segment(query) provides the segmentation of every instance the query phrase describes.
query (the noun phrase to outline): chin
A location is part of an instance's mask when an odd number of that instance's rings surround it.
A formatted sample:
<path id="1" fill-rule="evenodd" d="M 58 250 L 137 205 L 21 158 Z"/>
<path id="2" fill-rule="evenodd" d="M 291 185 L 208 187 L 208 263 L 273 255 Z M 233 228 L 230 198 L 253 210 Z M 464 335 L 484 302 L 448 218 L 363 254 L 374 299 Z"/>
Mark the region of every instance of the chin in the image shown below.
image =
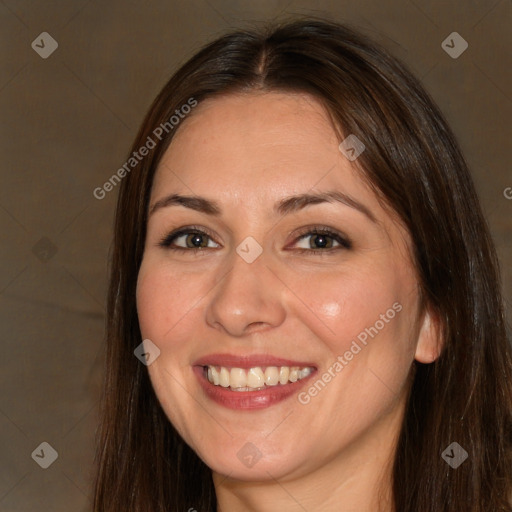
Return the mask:
<path id="1" fill-rule="evenodd" d="M 239 481 L 264 481 L 276 479 L 283 479 L 292 475 L 297 476 L 308 471 L 304 462 L 308 459 L 296 453 L 291 456 L 290 452 L 277 451 L 261 445 L 261 450 L 248 441 L 239 450 L 234 447 L 220 453 L 210 453 L 202 459 L 213 472 Z"/>

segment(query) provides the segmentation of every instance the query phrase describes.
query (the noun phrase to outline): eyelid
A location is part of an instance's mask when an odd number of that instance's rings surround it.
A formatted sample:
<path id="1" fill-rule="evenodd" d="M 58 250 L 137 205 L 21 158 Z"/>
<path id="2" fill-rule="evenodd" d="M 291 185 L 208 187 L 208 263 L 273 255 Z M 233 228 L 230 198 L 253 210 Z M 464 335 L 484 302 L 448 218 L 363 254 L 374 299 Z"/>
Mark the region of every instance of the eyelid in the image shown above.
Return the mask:
<path id="1" fill-rule="evenodd" d="M 310 225 L 299 229 L 293 233 L 294 239 L 292 244 L 294 244 L 300 239 L 308 235 L 321 234 L 329 236 L 335 240 L 340 244 L 339 248 L 350 249 L 352 248 L 352 241 L 348 236 L 336 229 L 323 225 Z M 316 249 L 318 250 L 310 249 L 297 249 L 300 251 L 317 252 L 315 253 L 328 252 L 337 249 L 332 247 L 331 249 Z"/>
<path id="2" fill-rule="evenodd" d="M 307 235 L 311 236 L 316 235 L 325 235 L 334 239 L 339 245 L 338 247 L 323 249 L 306 249 L 302 248 L 294 250 L 301 252 L 316 253 L 326 253 L 342 249 L 352 249 L 352 242 L 348 236 L 336 229 L 323 225 L 310 225 L 301 228 L 292 233 L 294 238 L 292 243 L 287 245 L 285 249 L 294 244 L 299 240 Z M 187 225 L 172 231 L 166 235 L 159 241 L 157 245 L 166 249 L 189 251 L 200 251 L 208 248 L 201 247 L 193 248 L 188 248 L 177 246 L 172 246 L 173 241 L 181 236 L 194 233 L 203 234 L 209 237 L 216 245 L 222 245 L 216 240 L 216 236 L 207 227 L 196 225 Z"/>
<path id="3" fill-rule="evenodd" d="M 173 241 L 177 238 L 183 235 L 188 234 L 195 232 L 206 235 L 213 240 L 216 244 L 221 245 L 216 239 L 216 235 L 212 231 L 207 228 L 203 226 L 195 225 L 187 225 L 174 230 L 173 230 L 162 238 L 160 240 L 157 244 L 158 247 L 162 247 L 166 249 L 171 248 L 171 241 Z M 189 251 L 193 249 L 176 246 L 171 249 Z M 196 248 L 196 250 L 205 249 L 203 248 Z"/>

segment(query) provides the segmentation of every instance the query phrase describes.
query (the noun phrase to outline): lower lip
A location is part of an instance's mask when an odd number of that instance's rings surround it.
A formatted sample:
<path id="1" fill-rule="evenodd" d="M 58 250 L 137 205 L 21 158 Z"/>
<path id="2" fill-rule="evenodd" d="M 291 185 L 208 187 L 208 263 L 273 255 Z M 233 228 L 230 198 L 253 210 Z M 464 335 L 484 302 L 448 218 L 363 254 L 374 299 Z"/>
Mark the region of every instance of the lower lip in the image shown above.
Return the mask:
<path id="1" fill-rule="evenodd" d="M 298 392 L 315 373 L 314 371 L 308 376 L 295 382 L 282 385 L 270 386 L 263 390 L 255 391 L 233 391 L 229 388 L 225 388 L 221 386 L 214 385 L 208 381 L 204 374 L 204 368 L 196 365 L 193 369 L 206 396 L 218 404 L 230 409 L 241 410 L 254 410 L 266 408 L 285 400 Z"/>

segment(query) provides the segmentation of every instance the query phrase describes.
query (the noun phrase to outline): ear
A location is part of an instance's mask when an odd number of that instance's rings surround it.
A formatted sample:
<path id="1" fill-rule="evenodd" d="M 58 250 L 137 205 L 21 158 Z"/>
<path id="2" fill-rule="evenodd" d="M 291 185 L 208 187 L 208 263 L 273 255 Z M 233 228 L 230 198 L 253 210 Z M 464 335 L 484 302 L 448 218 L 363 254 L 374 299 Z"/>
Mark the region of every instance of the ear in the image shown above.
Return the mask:
<path id="1" fill-rule="evenodd" d="M 427 364 L 435 361 L 439 356 L 441 352 L 443 344 L 443 340 L 441 338 L 441 323 L 438 315 L 429 308 L 425 308 L 425 309 L 416 347 L 415 358 L 418 362 Z"/>

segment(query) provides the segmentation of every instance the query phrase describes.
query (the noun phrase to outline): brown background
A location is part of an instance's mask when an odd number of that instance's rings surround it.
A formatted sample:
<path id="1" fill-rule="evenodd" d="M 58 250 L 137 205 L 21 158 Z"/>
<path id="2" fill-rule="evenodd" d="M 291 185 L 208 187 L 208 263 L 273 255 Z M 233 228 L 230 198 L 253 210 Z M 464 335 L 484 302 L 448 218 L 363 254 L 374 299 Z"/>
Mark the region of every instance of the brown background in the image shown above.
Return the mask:
<path id="1" fill-rule="evenodd" d="M 128 1 L 4 1 L 0 5 L 0 89 L 2 181 L 0 191 L 0 296 L 2 340 L 0 415 L 1 452 L 0 465 L 0 510 L 5 512 L 62 511 L 89 511 L 91 490 L 90 478 L 97 404 L 101 384 L 106 268 L 117 189 L 101 201 L 93 197 L 93 189 L 103 184 L 125 161 L 130 144 L 150 102 L 178 64 L 190 57 L 201 45 L 229 29 L 272 19 L 310 13 L 350 23 L 373 37 L 405 61 L 422 80 L 451 122 L 472 167 L 476 184 L 500 254 L 509 313 L 512 296 L 512 201 L 504 198 L 505 187 L 512 187 L 510 139 L 512 111 L 510 40 L 512 5 L 510 0 L 409 1 L 405 0 L 273 0 L 188 0 L 144 2 Z M 454 30 L 470 43 L 468 50 L 454 60 L 441 48 L 441 42 Z M 30 455 L 45 440 L 58 452 L 58 459 L 47 469 L 40 468 Z M 47 32 L 58 41 L 58 49 L 44 60 L 30 46 L 41 32 Z"/>

